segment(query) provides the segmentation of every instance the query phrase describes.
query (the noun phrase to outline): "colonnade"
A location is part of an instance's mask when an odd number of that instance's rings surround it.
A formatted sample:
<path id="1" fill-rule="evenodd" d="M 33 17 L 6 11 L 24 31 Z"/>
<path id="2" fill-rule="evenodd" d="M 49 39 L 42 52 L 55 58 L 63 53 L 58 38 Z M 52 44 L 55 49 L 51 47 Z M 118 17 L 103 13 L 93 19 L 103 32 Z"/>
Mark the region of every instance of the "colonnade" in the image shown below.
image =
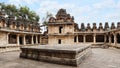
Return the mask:
<path id="1" fill-rule="evenodd" d="M 118 33 L 111 33 L 107 34 L 81 34 L 75 35 L 74 41 L 75 40 L 77 40 L 73 42 L 76 43 L 78 44 L 81 43 L 86 43 L 99 44 L 107 44 L 113 46 L 119 45 L 120 43 L 120 34 Z"/>
<path id="2" fill-rule="evenodd" d="M 31 34 L 27 35 L 29 34 L 8 34 L 8 45 L 9 43 L 14 44 L 21 45 L 34 44 L 40 44 L 40 35 L 34 34 L 29 35 Z M 12 39 L 13 40 L 17 41 L 13 43 Z M 11 39 L 10 40 L 10 38 L 11 38 Z"/>
<path id="3" fill-rule="evenodd" d="M 76 42 L 74 43 L 93 43 L 94 44 L 99 42 L 100 43 L 104 43 L 106 39 L 103 37 L 105 37 L 104 34 L 97 34 L 99 35 L 95 34 L 79 34 L 81 35 L 76 35 Z M 80 40 L 81 40 L 81 41 L 80 42 Z"/>

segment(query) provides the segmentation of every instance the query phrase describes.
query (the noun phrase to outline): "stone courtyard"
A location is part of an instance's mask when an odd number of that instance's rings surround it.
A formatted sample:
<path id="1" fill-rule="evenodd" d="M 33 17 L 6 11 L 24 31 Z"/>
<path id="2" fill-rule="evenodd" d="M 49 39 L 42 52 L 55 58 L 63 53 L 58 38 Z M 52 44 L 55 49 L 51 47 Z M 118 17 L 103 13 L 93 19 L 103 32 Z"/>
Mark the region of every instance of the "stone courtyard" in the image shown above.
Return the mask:
<path id="1" fill-rule="evenodd" d="M 91 56 L 77 67 L 69 66 L 65 65 L 61 65 L 50 63 L 37 61 L 26 59 L 19 58 L 20 51 L 11 52 L 1 53 L 0 56 L 0 68 L 120 68 L 120 50 L 118 49 L 113 48 L 105 49 L 97 48 L 93 48 L 92 51 L 93 51 L 92 56 Z"/>

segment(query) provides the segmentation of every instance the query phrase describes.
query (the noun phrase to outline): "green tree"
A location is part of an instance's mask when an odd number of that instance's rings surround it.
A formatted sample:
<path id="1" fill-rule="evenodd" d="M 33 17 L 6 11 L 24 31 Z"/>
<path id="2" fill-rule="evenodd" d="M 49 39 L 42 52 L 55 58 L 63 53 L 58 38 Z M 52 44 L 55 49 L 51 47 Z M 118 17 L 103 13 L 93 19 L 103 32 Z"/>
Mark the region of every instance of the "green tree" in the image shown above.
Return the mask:
<path id="1" fill-rule="evenodd" d="M 40 18 L 37 14 L 35 17 L 35 20 L 38 22 Z"/>
<path id="2" fill-rule="evenodd" d="M 30 10 L 29 9 L 27 6 L 23 6 L 21 7 L 20 7 L 19 11 L 20 13 L 20 17 L 21 15 L 23 19 L 28 19 L 28 15 Z"/>
<path id="3" fill-rule="evenodd" d="M 34 16 L 35 18 L 36 14 L 34 11 L 30 11 L 28 15 L 28 17 L 30 21 L 34 21 L 35 20 Z"/>
<path id="4" fill-rule="evenodd" d="M 1 3 L 0 4 L 1 11 L 3 11 L 5 9 L 6 5 L 3 3 L 5 2 Z"/>
<path id="5" fill-rule="evenodd" d="M 15 14 L 17 10 L 15 5 L 9 5 L 11 4 L 5 6 L 7 7 L 4 9 L 6 9 L 6 13 L 9 15 L 15 15 Z"/>
<path id="6" fill-rule="evenodd" d="M 6 15 L 10 16 L 11 15 L 15 16 L 16 18 L 20 17 L 24 20 L 22 21 L 27 20 L 29 20 L 31 22 L 35 21 L 38 22 L 40 18 L 34 11 L 30 11 L 30 9 L 26 6 L 20 6 L 18 9 L 15 5 L 9 4 L 0 3 L 0 8 L 1 10 L 0 11 L 3 11 Z"/>

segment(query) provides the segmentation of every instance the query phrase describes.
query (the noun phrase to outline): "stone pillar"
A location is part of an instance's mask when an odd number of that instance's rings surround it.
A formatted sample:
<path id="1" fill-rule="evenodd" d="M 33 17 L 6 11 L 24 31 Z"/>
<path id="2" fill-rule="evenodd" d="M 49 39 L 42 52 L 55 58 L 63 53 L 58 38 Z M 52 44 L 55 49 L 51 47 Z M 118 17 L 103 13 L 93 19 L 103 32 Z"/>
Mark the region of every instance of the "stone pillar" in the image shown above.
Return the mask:
<path id="1" fill-rule="evenodd" d="M 78 36 L 76 36 L 76 41 L 78 44 Z"/>
<path id="2" fill-rule="evenodd" d="M 36 44 L 38 44 L 38 36 L 36 34 Z"/>
<path id="3" fill-rule="evenodd" d="M 39 36 L 39 45 L 41 42 L 41 36 Z"/>
<path id="4" fill-rule="evenodd" d="M 96 34 L 94 34 L 93 37 L 94 45 L 96 42 Z"/>
<path id="5" fill-rule="evenodd" d="M 83 35 L 83 42 L 86 43 L 86 37 L 85 36 L 87 35 Z"/>
<path id="6" fill-rule="evenodd" d="M 106 33 L 104 36 L 104 43 L 106 43 L 107 38 L 106 37 Z"/>
<path id="7" fill-rule="evenodd" d="M 109 44 L 111 44 L 111 35 L 109 35 Z"/>
<path id="8" fill-rule="evenodd" d="M 33 37 L 34 35 L 30 36 L 32 37 L 31 39 L 31 43 L 34 44 Z"/>
<path id="9" fill-rule="evenodd" d="M 116 46 L 117 41 L 116 34 L 114 34 L 114 46 Z"/>
<path id="10" fill-rule="evenodd" d="M 19 38 L 19 36 L 21 35 L 17 34 L 17 45 L 20 45 Z"/>
<path id="11" fill-rule="evenodd" d="M 23 35 L 23 45 L 26 45 L 26 37 L 25 39 L 26 35 Z"/>
<path id="12" fill-rule="evenodd" d="M 6 45 L 9 44 L 9 34 L 11 33 L 7 33 L 7 40 Z"/>

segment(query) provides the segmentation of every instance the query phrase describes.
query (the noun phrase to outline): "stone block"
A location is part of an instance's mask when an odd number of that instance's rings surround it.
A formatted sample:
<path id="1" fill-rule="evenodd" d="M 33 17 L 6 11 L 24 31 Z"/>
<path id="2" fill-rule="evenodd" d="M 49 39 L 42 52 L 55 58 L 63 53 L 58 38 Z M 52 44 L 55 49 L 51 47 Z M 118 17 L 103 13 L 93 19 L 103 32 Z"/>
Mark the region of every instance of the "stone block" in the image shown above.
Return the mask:
<path id="1" fill-rule="evenodd" d="M 33 46 L 29 46 L 21 47 L 21 51 L 20 56 L 21 58 L 25 58 L 37 60 L 42 61 L 54 63 L 61 64 L 76 66 L 77 66 L 88 57 L 91 53 L 91 47 L 88 45 L 84 45 L 85 44 L 81 45 L 47 45 Z"/>

